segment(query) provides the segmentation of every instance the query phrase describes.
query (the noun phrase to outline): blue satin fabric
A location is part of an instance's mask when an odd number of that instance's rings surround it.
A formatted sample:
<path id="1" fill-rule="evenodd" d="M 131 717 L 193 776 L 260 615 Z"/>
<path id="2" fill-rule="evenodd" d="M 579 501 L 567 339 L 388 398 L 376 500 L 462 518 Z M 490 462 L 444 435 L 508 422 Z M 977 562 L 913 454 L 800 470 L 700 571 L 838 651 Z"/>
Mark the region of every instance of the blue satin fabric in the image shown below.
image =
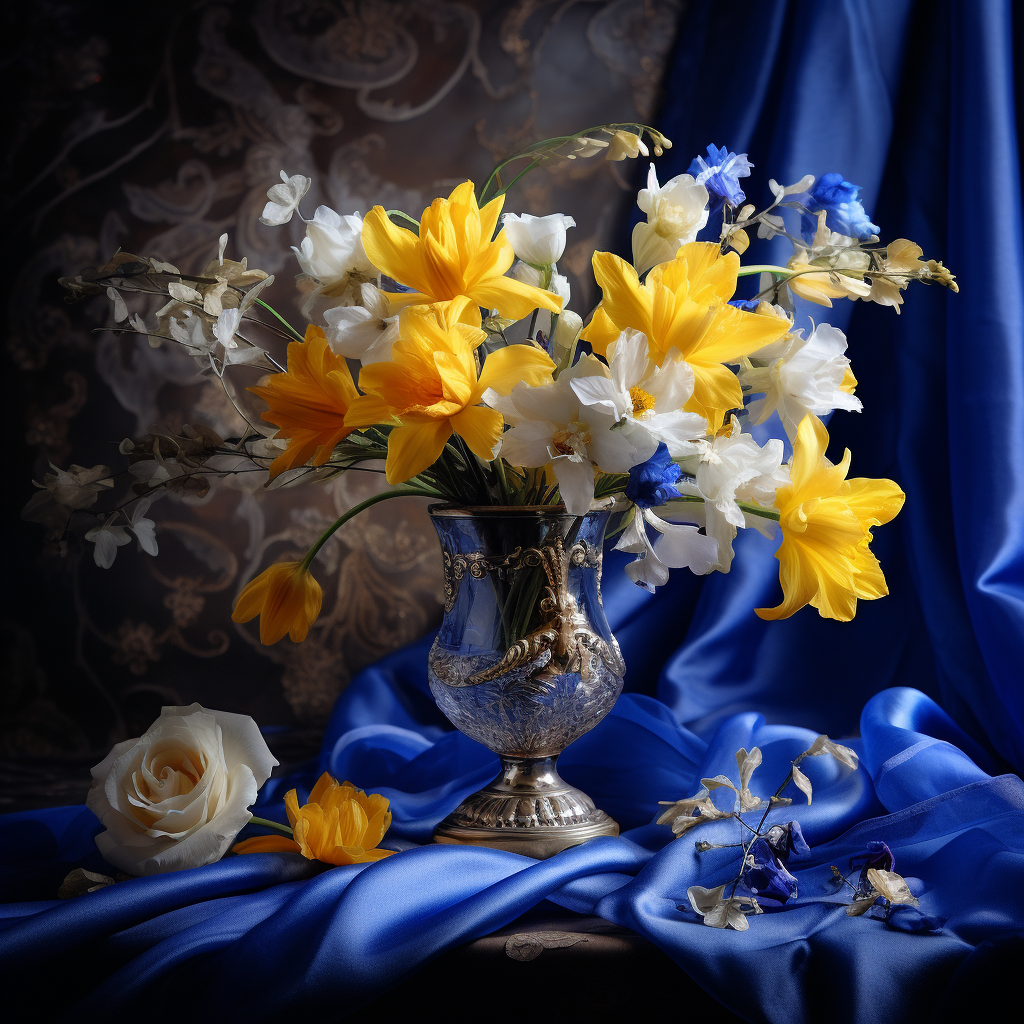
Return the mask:
<path id="1" fill-rule="evenodd" d="M 998 951 L 1024 930 L 1024 783 L 1000 766 L 1024 761 L 1021 697 L 1024 438 L 1020 196 L 1012 89 L 1010 3 L 834 2 L 694 5 L 669 83 L 664 129 L 676 141 L 668 171 L 678 173 L 709 140 L 752 154 L 757 170 L 786 181 L 835 169 L 862 186 L 866 207 L 890 237 L 911 237 L 958 272 L 961 293 L 911 287 L 903 314 L 862 304 L 835 307 L 829 319 L 848 330 L 866 415 L 837 415 L 830 425 L 836 452 L 852 447 L 855 475 L 894 476 L 908 492 L 907 508 L 875 537 L 892 596 L 863 604 L 852 625 L 820 620 L 809 610 L 784 623 L 762 623 L 750 610 L 777 597 L 773 548 L 751 531 L 740 537 L 732 574 L 698 581 L 679 573 L 653 598 L 631 585 L 613 555 L 605 571 L 605 605 L 629 667 L 626 693 L 606 720 L 564 752 L 562 772 L 619 821 L 624 832 L 539 862 L 502 852 L 428 844 L 433 825 L 497 771 L 494 755 L 449 728 L 431 699 L 424 674 L 430 637 L 360 673 L 336 705 L 317 765 L 264 786 L 257 813 L 282 821 L 285 789 L 308 790 L 321 769 L 390 796 L 395 820 L 385 844 L 402 852 L 377 864 L 324 870 L 291 854 L 255 854 L 184 872 L 124 882 L 69 901 L 53 899 L 62 877 L 75 864 L 110 873 L 94 847 L 97 821 L 81 807 L 0 818 L 1 970 L 45 998 L 39 1016 L 86 1022 L 186 1004 L 210 1019 L 268 1021 L 305 1011 L 345 1015 L 454 946 L 501 927 L 543 900 L 608 919 L 649 937 L 719 1001 L 748 1020 L 777 1022 L 931 1020 L 988 992 Z M 695 793 L 701 778 L 735 771 L 734 751 L 758 744 L 765 755 L 752 789 L 767 797 L 818 730 L 846 740 L 862 757 L 855 773 L 822 756 L 805 762 L 815 800 L 773 812 L 772 821 L 799 818 L 812 852 L 789 864 L 800 885 L 796 901 L 753 919 L 746 933 L 709 929 L 687 908 L 687 886 L 721 884 L 736 871 L 732 850 L 695 854 L 694 838 L 734 843 L 736 826 L 715 822 L 678 841 L 654 821 L 660 801 Z M 887 843 L 927 914 L 946 919 L 939 934 L 906 934 L 875 918 L 849 918 L 828 880 L 875 839 Z M 728 58 L 721 45 L 742 21 L 743 59 Z M 686 980 L 665 978 L 666 994 L 686 1013 Z"/>

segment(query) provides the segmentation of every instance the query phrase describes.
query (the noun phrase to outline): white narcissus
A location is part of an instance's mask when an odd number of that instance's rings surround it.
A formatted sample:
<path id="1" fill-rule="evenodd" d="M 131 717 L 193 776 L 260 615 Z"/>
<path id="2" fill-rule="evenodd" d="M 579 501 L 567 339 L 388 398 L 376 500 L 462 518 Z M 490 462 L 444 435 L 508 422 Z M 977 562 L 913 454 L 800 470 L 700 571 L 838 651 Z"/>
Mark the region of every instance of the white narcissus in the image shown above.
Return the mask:
<path id="1" fill-rule="evenodd" d="M 197 867 L 221 859 L 251 816 L 248 809 L 277 764 L 253 719 L 247 716 L 209 710 L 194 704 L 187 707 L 164 707 L 158 720 L 139 738 L 118 743 L 104 760 L 92 770 L 93 783 L 86 802 L 107 829 L 95 838 L 101 854 L 113 866 L 134 875 L 148 875 Z"/>
<path id="2" fill-rule="evenodd" d="M 573 217 L 560 214 L 553 214 L 540 217 L 524 214 L 504 213 L 501 219 L 506 238 L 518 259 L 536 267 L 547 267 L 557 263 L 564 251 L 566 243 L 566 229 L 576 226 Z"/>
<path id="3" fill-rule="evenodd" d="M 638 192 L 637 204 L 647 216 L 647 221 L 636 223 L 632 235 L 633 263 L 638 273 L 642 274 L 657 264 L 673 260 L 680 246 L 695 241 L 697 234 L 707 223 L 709 194 L 707 188 L 688 174 L 680 174 L 660 186 L 653 163 L 649 169 L 647 187 Z"/>
<path id="4" fill-rule="evenodd" d="M 697 526 L 667 522 L 659 517 L 650 509 L 637 506 L 633 518 L 615 545 L 615 549 L 637 554 L 638 558 L 626 565 L 625 570 L 631 580 L 651 593 L 668 581 L 670 569 L 686 567 L 698 575 L 708 574 L 716 567 L 718 546 L 714 539 L 700 533 Z M 647 535 L 647 524 L 661 536 L 652 544 Z"/>
<path id="5" fill-rule="evenodd" d="M 392 345 L 398 337 L 398 315 L 389 315 L 389 304 L 387 298 L 376 285 L 366 282 L 359 287 L 360 305 L 338 306 L 325 311 L 324 318 L 327 325 L 326 335 L 331 348 L 337 354 L 346 358 L 359 359 L 363 365 L 391 360 Z"/>
<path id="6" fill-rule="evenodd" d="M 571 385 L 583 404 L 604 407 L 619 420 L 626 420 L 622 429 L 642 448 L 664 441 L 673 459 L 688 456 L 698 452 L 697 439 L 703 439 L 707 431 L 707 421 L 699 415 L 683 411 L 683 407 L 693 394 L 694 372 L 686 362 L 670 353 L 660 368 L 650 360 L 647 337 L 641 332 L 627 328 L 608 349 L 610 377 L 591 376 L 575 378 Z"/>
<path id="7" fill-rule="evenodd" d="M 360 284 L 377 279 L 378 273 L 367 257 L 362 242 L 362 218 L 358 213 L 342 216 L 326 206 L 319 206 L 312 220 L 306 223 L 306 236 L 298 247 L 293 248 L 306 280 L 299 283 L 310 293 L 303 306 L 303 313 L 307 316 L 317 298 L 324 297 L 339 300 L 334 304 L 351 305 L 358 301 Z"/>
<path id="8" fill-rule="evenodd" d="M 701 495 L 704 499 L 703 506 L 696 505 L 688 511 L 695 521 L 705 526 L 707 535 L 714 538 L 718 545 L 718 561 L 716 568 L 723 572 L 729 572 L 734 554 L 732 543 L 738 528 L 753 527 L 770 539 L 775 534 L 775 521 L 742 510 L 736 502 L 742 501 L 767 507 L 773 503 L 777 487 L 788 479 L 788 469 L 782 466 L 783 444 L 781 440 L 771 438 L 762 449 L 750 434 L 742 432 L 737 418 L 733 415 L 730 430 L 703 444 L 699 460 L 695 459 L 695 480 L 679 483 L 681 493 Z"/>
<path id="9" fill-rule="evenodd" d="M 573 515 L 582 515 L 590 510 L 595 488 L 595 466 L 608 473 L 627 473 L 634 465 L 646 461 L 656 450 L 655 442 L 639 449 L 621 430 L 616 429 L 617 417 L 600 406 L 582 406 L 572 387 L 572 381 L 587 375 L 603 375 L 607 369 L 595 356 L 585 356 L 551 383 L 536 387 L 518 384 L 506 399 L 489 390 L 484 397 L 486 403 L 501 412 L 512 428 L 503 435 L 500 454 L 509 464 L 525 467 L 541 467 L 551 463 L 566 510 Z"/>
<path id="10" fill-rule="evenodd" d="M 845 355 L 847 340 L 842 331 L 827 324 L 819 324 L 807 339 L 796 331 L 768 348 L 763 354 L 771 359 L 766 366 L 755 366 L 748 360 L 738 374 L 741 384 L 755 394 L 764 395 L 748 405 L 747 410 L 755 424 L 763 423 L 776 410 L 788 437 L 794 440 L 800 423 L 808 413 L 823 416 L 837 409 L 860 412 L 863 404 L 852 392 L 855 381 L 850 370 L 850 361 Z M 751 358 L 765 361 L 761 353 L 754 353 Z"/>

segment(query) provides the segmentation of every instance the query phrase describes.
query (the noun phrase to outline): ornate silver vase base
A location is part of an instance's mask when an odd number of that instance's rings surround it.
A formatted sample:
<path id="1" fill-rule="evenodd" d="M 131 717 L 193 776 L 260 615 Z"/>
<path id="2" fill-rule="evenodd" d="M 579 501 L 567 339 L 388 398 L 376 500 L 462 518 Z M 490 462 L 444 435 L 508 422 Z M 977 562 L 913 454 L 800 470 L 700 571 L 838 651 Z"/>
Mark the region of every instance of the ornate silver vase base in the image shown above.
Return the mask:
<path id="1" fill-rule="evenodd" d="M 434 832 L 435 843 L 464 844 L 496 848 L 543 860 L 567 848 L 600 836 L 619 835 L 618 823 L 598 809 L 586 794 L 564 782 L 557 773 L 554 757 L 512 757 L 501 755 L 502 770 L 493 782 L 465 800 L 437 826 Z"/>

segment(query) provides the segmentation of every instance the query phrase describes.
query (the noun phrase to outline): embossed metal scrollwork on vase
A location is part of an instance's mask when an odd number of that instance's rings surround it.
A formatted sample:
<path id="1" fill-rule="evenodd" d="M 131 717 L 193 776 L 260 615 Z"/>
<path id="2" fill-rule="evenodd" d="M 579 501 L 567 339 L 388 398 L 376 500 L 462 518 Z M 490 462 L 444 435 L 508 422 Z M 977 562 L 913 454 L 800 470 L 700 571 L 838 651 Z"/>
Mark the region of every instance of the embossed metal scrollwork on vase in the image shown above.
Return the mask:
<path id="1" fill-rule="evenodd" d="M 603 537 L 611 510 L 595 511 L 581 517 L 568 516 L 561 506 L 468 509 L 444 504 L 429 509 L 441 542 L 445 576 L 445 617 L 429 656 L 429 685 L 438 706 L 459 730 L 499 754 L 502 771 L 488 786 L 464 800 L 435 830 L 435 841 L 492 846 L 542 858 L 596 836 L 618 835 L 618 825 L 584 793 L 564 782 L 557 773 L 556 758 L 564 748 L 599 722 L 613 706 L 622 689 L 624 663 L 605 616 L 600 593 Z"/>

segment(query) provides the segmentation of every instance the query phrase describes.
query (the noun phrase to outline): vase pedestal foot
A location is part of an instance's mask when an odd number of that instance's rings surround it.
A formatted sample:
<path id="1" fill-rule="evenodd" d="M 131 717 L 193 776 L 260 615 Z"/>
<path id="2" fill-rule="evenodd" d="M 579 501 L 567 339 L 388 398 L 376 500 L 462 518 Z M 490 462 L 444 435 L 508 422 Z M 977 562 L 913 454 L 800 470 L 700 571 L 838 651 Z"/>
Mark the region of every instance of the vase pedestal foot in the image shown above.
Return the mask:
<path id="1" fill-rule="evenodd" d="M 493 782 L 465 800 L 437 826 L 434 832 L 434 842 L 483 846 L 518 853 L 538 859 L 545 859 L 563 850 L 601 836 L 619 835 L 618 824 L 596 806 L 586 794 L 564 782 L 557 773 L 554 757 L 502 757 L 502 770 Z"/>

